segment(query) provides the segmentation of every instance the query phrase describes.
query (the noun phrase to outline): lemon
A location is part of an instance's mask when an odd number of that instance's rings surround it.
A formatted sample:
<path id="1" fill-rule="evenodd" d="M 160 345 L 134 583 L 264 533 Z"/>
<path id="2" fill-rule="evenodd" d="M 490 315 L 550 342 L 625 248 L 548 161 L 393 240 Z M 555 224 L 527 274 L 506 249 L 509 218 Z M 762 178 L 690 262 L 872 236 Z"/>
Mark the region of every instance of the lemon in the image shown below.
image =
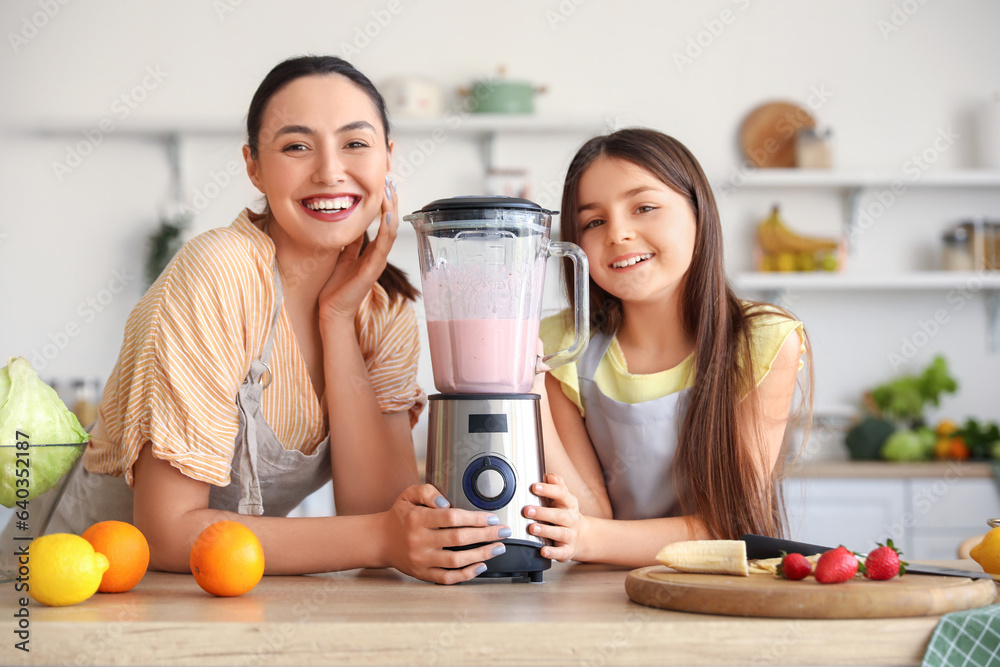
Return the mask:
<path id="1" fill-rule="evenodd" d="M 42 536 L 32 541 L 28 550 L 29 582 L 29 594 L 37 601 L 50 606 L 64 606 L 76 604 L 89 598 L 96 592 L 101 582 L 103 574 L 109 567 L 109 562 L 105 555 L 96 553 L 88 541 L 77 535 L 59 533 Z"/>
<path id="2" fill-rule="evenodd" d="M 994 528 L 987 533 L 982 541 L 970 550 L 970 557 L 977 562 L 983 569 L 987 573 L 994 575 L 1000 575 L 1000 528 Z"/>

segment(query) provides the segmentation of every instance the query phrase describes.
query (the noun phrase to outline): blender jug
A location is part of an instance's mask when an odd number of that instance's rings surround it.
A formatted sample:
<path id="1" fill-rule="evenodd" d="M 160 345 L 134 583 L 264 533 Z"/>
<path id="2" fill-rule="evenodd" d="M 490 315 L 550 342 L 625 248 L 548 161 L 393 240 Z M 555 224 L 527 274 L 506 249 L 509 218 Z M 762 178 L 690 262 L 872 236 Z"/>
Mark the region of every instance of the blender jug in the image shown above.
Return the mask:
<path id="1" fill-rule="evenodd" d="M 479 393 L 518 394 L 530 392 L 539 362 L 551 368 L 577 360 L 588 342 L 588 265 L 585 253 L 575 244 L 550 241 L 551 212 L 528 200 L 499 196 L 482 197 L 474 196 L 437 200 L 403 219 L 412 223 L 418 236 L 421 277 L 435 387 L 445 394 Z M 549 256 L 568 257 L 574 262 L 575 334 L 571 346 L 540 358 L 536 353 L 546 265 Z"/>

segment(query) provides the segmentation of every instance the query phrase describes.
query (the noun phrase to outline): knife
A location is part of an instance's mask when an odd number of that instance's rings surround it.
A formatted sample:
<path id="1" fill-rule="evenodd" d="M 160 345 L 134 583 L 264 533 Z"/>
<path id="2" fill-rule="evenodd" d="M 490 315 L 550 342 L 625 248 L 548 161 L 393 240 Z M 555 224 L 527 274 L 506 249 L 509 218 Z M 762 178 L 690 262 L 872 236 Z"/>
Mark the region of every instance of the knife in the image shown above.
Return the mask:
<path id="1" fill-rule="evenodd" d="M 805 556 L 820 554 L 832 548 L 765 536 L 752 534 L 745 534 L 741 539 L 746 543 L 747 559 L 759 559 L 779 557 L 782 551 L 789 553 L 799 553 Z M 976 579 L 993 579 L 989 573 L 922 564 L 906 564 L 906 573 L 962 577 Z"/>

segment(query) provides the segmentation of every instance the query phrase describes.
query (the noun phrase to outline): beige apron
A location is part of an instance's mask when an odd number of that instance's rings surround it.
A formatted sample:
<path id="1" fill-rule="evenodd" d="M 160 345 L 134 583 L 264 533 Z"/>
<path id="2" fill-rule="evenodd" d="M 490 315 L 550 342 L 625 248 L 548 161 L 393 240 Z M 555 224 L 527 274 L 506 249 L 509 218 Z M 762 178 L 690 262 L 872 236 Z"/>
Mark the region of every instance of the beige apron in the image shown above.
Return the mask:
<path id="1" fill-rule="evenodd" d="M 599 388 L 594 378 L 598 367 L 612 341 L 612 337 L 598 330 L 578 364 L 580 395 L 585 413 L 584 423 L 600 462 L 615 519 L 633 520 L 671 516 L 677 512 L 678 493 L 673 480 L 673 464 L 680 431 L 690 397 L 690 388 L 655 399 L 635 404 L 623 403 L 608 396 Z"/>
<path id="2" fill-rule="evenodd" d="M 275 266 L 276 302 L 269 335 L 259 358 L 252 361 L 248 374 L 238 390 L 237 401 L 239 423 L 231 472 L 231 483 L 224 487 L 212 485 L 209 496 L 209 507 L 246 515 L 285 516 L 305 498 L 331 479 L 329 435 L 308 455 L 284 448 L 261 412 L 261 396 L 272 378 L 268 365 L 282 305 L 282 292 L 280 276 Z M 92 524 L 104 520 L 133 521 L 133 492 L 123 477 L 90 473 L 78 461 L 46 532 L 71 532 L 79 534 Z M 260 383 L 266 371 L 267 383 Z"/>

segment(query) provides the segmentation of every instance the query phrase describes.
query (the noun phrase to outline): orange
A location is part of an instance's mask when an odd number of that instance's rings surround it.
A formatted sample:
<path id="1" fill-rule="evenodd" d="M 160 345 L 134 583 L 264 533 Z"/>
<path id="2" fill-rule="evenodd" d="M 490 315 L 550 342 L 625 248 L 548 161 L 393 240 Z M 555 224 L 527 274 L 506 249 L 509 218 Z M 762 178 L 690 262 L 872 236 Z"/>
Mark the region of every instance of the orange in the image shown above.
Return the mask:
<path id="1" fill-rule="evenodd" d="M 109 520 L 96 523 L 90 526 L 81 536 L 93 546 L 95 552 L 104 554 L 109 562 L 109 568 L 104 572 L 98 591 L 104 593 L 116 593 L 129 591 L 140 582 L 147 570 L 150 554 L 147 541 L 141 531 L 133 525 L 125 522 Z"/>
<path id="2" fill-rule="evenodd" d="M 200 587 L 207 592 L 219 596 L 238 596 L 250 591 L 262 578 L 264 570 L 264 555 L 262 545 L 251 529 L 236 521 L 219 521 L 205 528 L 192 545 L 190 557 L 190 569 Z"/>

